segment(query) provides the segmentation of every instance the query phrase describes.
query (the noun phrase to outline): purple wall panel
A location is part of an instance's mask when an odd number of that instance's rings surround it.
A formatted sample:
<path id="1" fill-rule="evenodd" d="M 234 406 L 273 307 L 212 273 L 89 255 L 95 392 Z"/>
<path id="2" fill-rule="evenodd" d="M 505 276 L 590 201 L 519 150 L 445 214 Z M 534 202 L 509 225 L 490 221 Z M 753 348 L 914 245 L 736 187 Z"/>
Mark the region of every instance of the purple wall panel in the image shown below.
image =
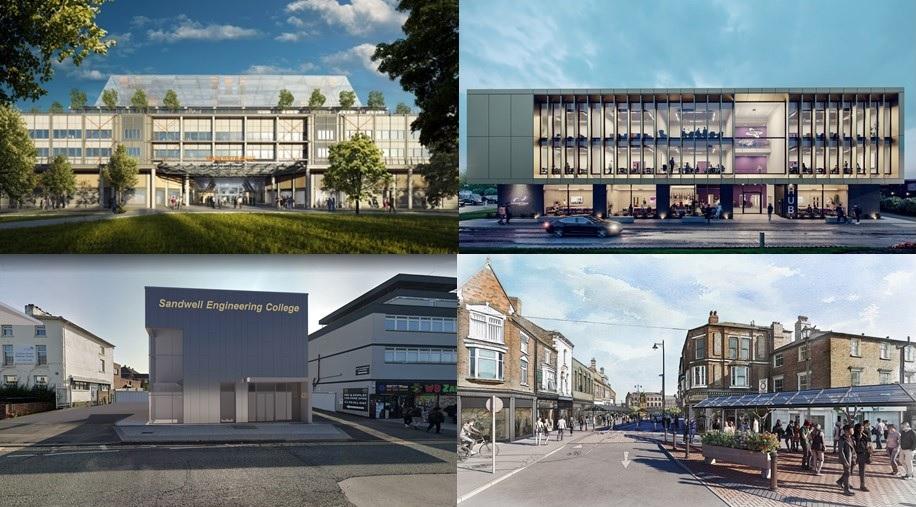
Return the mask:
<path id="1" fill-rule="evenodd" d="M 767 156 L 735 156 L 735 174 L 763 174 L 767 172 Z"/>

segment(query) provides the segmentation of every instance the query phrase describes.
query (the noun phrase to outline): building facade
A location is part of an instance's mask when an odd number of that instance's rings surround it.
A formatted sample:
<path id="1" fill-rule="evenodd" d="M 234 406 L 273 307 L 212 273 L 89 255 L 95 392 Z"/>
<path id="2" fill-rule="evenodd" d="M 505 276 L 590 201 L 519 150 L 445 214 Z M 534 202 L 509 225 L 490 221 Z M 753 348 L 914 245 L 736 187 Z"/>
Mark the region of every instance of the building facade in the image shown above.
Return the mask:
<path id="1" fill-rule="evenodd" d="M 551 332 L 553 348 L 556 350 L 557 362 L 557 403 L 559 414 L 569 421 L 573 413 L 573 394 L 572 390 L 573 374 L 573 354 L 574 344 L 561 333 L 557 332 Z"/>
<path id="2" fill-rule="evenodd" d="M 109 403 L 111 399 L 114 345 L 61 316 L 55 316 L 32 304 L 27 305 L 24 312 L 20 312 L 0 302 L 0 347 L 2 354 L 0 365 L 0 380 L 7 385 L 19 385 L 27 387 L 46 386 L 56 391 L 56 404 L 58 408 Z"/>
<path id="3" fill-rule="evenodd" d="M 578 421 L 580 417 L 584 418 L 588 416 L 595 402 L 594 389 L 594 384 L 590 369 L 576 358 L 573 358 L 573 416 L 574 420 Z"/>
<path id="4" fill-rule="evenodd" d="M 146 328 L 149 335 L 150 372 L 149 423 L 231 423 L 293 421 L 310 423 L 312 419 L 311 402 L 312 379 L 308 377 L 308 294 L 154 287 L 146 287 Z"/>
<path id="5" fill-rule="evenodd" d="M 149 374 L 137 372 L 136 370 L 128 366 L 114 363 L 113 387 L 116 390 L 148 390 Z"/>
<path id="6" fill-rule="evenodd" d="M 457 356 L 455 344 L 457 298 L 454 292 L 457 282 L 455 278 L 406 274 L 398 274 L 319 320 L 324 327 L 309 336 L 309 370 L 315 372 L 314 392 L 316 397 L 323 393 L 330 394 L 334 400 L 334 410 L 374 418 L 400 418 L 405 409 L 419 408 L 425 417 L 436 405 L 453 417 L 457 409 L 456 368 Z"/>
<path id="7" fill-rule="evenodd" d="M 397 208 L 426 209 L 426 182 L 416 167 L 428 161 L 428 152 L 419 142 L 419 133 L 409 130 L 417 115 L 389 113 L 383 109 L 360 107 L 358 101 L 353 107 L 341 108 L 338 102 L 339 91 L 353 91 L 346 76 L 199 76 L 111 75 L 103 91 L 115 90 L 119 97 L 115 108 L 105 107 L 100 94 L 94 107 L 67 113 L 28 113 L 22 115 L 38 152 L 38 172 L 43 171 L 57 154 L 67 157 L 77 176 L 77 190 L 67 206 L 89 208 L 109 205 L 114 195 L 99 175 L 118 143 L 125 145 L 128 154 L 138 160 L 139 183 L 125 195 L 128 205 L 151 208 L 164 207 L 173 202 L 232 205 L 240 198 L 246 205 L 275 204 L 278 199 L 291 200 L 300 208 L 323 208 L 333 196 L 338 207 L 354 207 L 345 195 L 334 194 L 322 189 L 324 172 L 328 169 L 330 147 L 359 133 L 370 136 L 382 152 L 385 164 L 392 176 L 391 183 L 361 203 L 364 208 L 381 207 L 386 199 L 392 198 Z M 130 98 L 137 89 L 145 90 L 151 106 L 145 112 L 130 108 Z M 174 111 L 161 104 L 166 89 L 174 89 L 184 106 Z M 290 108 L 276 108 L 280 88 L 292 89 L 296 99 Z M 311 90 L 319 90 L 328 98 L 324 107 L 312 108 L 306 106 Z M 456 199 L 445 201 L 441 207 L 456 207 Z"/>
<path id="8" fill-rule="evenodd" d="M 721 203 L 724 215 L 766 213 L 768 204 L 785 217 L 803 216 L 809 205 L 816 211 L 859 205 L 865 215 L 879 213 L 880 185 L 903 184 L 904 116 L 904 92 L 902 88 L 844 88 L 782 89 L 683 89 L 469 90 L 467 109 L 468 139 L 467 172 L 469 183 L 497 185 L 499 201 L 511 205 L 516 216 L 571 212 L 665 218 L 696 205 Z"/>

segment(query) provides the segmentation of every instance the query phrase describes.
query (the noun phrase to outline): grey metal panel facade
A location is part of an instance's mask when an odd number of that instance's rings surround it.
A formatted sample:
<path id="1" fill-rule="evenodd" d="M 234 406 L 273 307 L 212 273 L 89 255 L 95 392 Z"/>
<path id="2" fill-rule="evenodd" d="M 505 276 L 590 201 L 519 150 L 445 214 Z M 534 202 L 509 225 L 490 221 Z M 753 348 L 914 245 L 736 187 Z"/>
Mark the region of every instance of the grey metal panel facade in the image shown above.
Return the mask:
<path id="1" fill-rule="evenodd" d="M 182 336 L 182 374 L 184 423 L 220 423 L 219 412 L 220 383 L 234 383 L 237 387 L 237 401 L 244 397 L 240 389 L 246 377 L 307 377 L 308 339 L 307 294 L 153 287 L 146 287 L 146 326 L 150 335 L 151 347 L 159 329 L 180 331 Z M 251 310 L 220 310 L 205 308 L 209 301 L 253 305 Z M 163 307 L 161 301 L 200 301 L 204 308 L 179 309 Z M 271 311 L 269 305 L 281 305 L 298 306 L 298 311 Z M 151 364 L 150 384 L 158 383 L 155 365 Z M 237 406 L 238 413 L 247 413 L 247 402 L 242 406 Z"/>

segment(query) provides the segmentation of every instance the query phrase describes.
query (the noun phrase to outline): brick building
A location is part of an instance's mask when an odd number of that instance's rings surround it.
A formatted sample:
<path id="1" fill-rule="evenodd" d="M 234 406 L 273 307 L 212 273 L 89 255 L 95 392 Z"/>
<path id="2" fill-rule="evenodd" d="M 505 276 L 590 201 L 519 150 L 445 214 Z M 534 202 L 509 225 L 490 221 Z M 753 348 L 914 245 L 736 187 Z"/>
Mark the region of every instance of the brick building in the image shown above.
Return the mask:
<path id="1" fill-rule="evenodd" d="M 519 326 L 529 339 L 534 353 L 532 366 L 535 372 L 535 380 L 534 384 L 537 408 L 536 416 L 551 421 L 557 421 L 561 415 L 559 411 L 558 371 L 557 350 L 553 345 L 555 332 L 548 331 L 521 316 L 519 311 L 511 318 Z"/>
<path id="2" fill-rule="evenodd" d="M 113 386 L 115 390 L 123 389 L 132 390 L 144 390 L 148 389 L 149 373 L 141 373 L 128 366 L 114 363 Z"/>

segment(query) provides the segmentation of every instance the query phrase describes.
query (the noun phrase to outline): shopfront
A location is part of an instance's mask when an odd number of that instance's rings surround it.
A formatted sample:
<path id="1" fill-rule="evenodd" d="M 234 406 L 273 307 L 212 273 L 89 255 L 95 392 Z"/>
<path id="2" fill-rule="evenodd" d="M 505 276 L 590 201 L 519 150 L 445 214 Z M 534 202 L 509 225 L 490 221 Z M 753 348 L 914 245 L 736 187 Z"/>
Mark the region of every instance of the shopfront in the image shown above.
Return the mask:
<path id="1" fill-rule="evenodd" d="M 494 394 L 503 402 L 503 409 L 496 414 L 496 439 L 503 441 L 512 441 L 533 436 L 534 432 L 535 401 L 534 397 L 508 392 L 489 393 L 481 391 L 462 391 L 458 399 L 459 413 L 457 424 L 460 426 L 471 419 L 475 420 L 477 429 L 481 431 L 485 437 L 489 438 L 492 423 L 491 414 L 486 408 L 487 401 Z"/>
<path id="2" fill-rule="evenodd" d="M 555 425 L 558 418 L 558 408 L 557 399 L 545 399 L 539 398 L 537 401 L 537 417 L 547 420 L 549 425 Z"/>
<path id="3" fill-rule="evenodd" d="M 432 409 L 437 406 L 447 415 L 447 420 L 453 420 L 457 403 L 457 391 L 455 383 L 439 382 L 385 381 L 387 382 L 376 382 L 374 392 L 369 400 L 371 408 L 370 417 L 377 418 L 401 418 L 406 408 L 419 408 L 424 421 Z"/>

